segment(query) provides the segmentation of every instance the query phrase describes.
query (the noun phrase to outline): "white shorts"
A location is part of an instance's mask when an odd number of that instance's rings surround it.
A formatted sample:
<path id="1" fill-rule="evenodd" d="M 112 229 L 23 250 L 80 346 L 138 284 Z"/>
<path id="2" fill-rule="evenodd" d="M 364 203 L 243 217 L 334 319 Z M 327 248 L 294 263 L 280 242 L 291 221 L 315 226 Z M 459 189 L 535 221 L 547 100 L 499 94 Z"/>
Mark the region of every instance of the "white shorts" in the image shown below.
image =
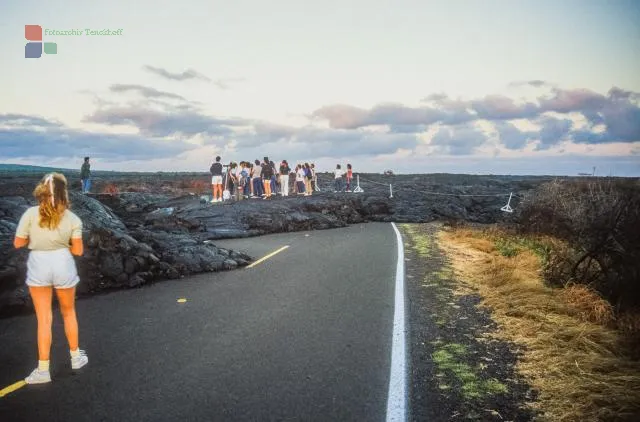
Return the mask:
<path id="1" fill-rule="evenodd" d="M 218 184 L 222 184 L 223 183 L 223 179 L 222 176 L 212 176 L 212 182 L 210 182 L 214 185 Z"/>
<path id="2" fill-rule="evenodd" d="M 51 286 L 62 289 L 75 287 L 79 281 L 76 265 L 70 250 L 65 248 L 51 251 L 30 251 L 27 263 L 27 274 L 26 285 L 34 287 L 42 287 Z"/>

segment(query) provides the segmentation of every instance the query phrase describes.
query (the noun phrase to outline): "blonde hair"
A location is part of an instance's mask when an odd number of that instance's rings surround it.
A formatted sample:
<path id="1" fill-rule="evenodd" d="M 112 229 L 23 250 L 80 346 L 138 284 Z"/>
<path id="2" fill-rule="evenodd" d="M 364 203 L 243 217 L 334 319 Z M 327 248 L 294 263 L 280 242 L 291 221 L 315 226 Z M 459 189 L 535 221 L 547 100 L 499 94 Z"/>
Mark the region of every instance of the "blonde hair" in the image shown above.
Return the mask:
<path id="1" fill-rule="evenodd" d="M 47 228 L 53 230 L 57 228 L 65 211 L 70 206 L 67 189 L 67 181 L 64 175 L 59 173 L 51 173 L 44 176 L 34 190 L 33 194 L 39 204 L 39 213 L 40 217 L 39 226 L 43 228 Z"/>

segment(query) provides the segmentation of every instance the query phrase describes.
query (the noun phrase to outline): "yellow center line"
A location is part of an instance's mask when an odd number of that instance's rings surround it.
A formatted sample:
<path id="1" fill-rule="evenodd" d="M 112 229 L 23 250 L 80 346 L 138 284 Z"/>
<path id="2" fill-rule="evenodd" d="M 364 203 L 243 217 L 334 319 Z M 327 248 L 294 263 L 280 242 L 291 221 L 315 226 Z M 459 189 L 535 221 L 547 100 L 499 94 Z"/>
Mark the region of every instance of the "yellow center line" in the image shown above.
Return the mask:
<path id="1" fill-rule="evenodd" d="M 0 397 L 3 397 L 9 394 L 26 385 L 26 383 L 24 380 L 15 383 L 1 390 L 0 391 Z"/>
<path id="2" fill-rule="evenodd" d="M 245 268 L 251 268 L 263 262 L 269 258 L 279 253 L 288 248 L 289 248 L 289 245 L 287 245 L 269 254 L 249 265 Z"/>
<path id="3" fill-rule="evenodd" d="M 1 390 L 0 391 L 0 397 L 4 397 L 5 395 L 9 394 L 26 385 L 26 381 L 19 381 Z M 289 248 L 289 245 L 286 245 L 263 257 L 246 267 L 247 268 L 251 268 L 263 262 L 277 254 Z M 178 299 L 178 303 L 184 300 Z"/>

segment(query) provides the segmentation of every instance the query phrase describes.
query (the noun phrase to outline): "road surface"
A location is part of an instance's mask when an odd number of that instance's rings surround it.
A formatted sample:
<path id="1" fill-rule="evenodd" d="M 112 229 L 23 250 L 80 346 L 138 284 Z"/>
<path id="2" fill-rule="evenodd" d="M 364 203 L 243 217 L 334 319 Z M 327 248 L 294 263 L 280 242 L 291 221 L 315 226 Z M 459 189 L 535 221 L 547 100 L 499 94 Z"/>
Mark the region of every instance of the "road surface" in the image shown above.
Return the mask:
<path id="1" fill-rule="evenodd" d="M 36 386 L 24 386 L 0 399 L 0 421 L 221 421 L 225 420 L 384 421 L 386 416 L 393 323 L 397 252 L 395 233 L 391 224 L 373 223 L 340 229 L 286 234 L 216 242 L 222 246 L 243 250 L 258 258 L 286 245 L 290 247 L 251 268 L 162 282 L 139 289 L 120 291 L 80 300 L 77 305 L 81 348 L 88 350 L 89 365 L 76 374 L 71 372 L 61 319 L 54 311 L 54 342 L 51 361 L 53 383 Z M 0 389 L 24 378 L 36 365 L 36 319 L 34 315 L 0 319 Z"/>

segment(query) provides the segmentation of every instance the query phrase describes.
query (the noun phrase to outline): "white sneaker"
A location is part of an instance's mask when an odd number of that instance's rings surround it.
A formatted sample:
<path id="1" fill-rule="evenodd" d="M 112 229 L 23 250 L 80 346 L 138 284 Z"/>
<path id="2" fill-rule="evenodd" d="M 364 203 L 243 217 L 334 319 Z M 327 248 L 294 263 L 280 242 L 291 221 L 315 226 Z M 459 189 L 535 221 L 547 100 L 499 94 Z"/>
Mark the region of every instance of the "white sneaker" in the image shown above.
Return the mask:
<path id="1" fill-rule="evenodd" d="M 71 365 L 72 369 L 79 369 L 88 364 L 88 357 L 85 351 L 83 350 L 79 350 L 80 354 L 79 355 L 75 357 L 71 357 Z"/>
<path id="2" fill-rule="evenodd" d="M 49 370 L 41 370 L 37 368 L 28 376 L 24 379 L 27 384 L 40 384 L 47 383 L 51 382 L 51 379 Z"/>

